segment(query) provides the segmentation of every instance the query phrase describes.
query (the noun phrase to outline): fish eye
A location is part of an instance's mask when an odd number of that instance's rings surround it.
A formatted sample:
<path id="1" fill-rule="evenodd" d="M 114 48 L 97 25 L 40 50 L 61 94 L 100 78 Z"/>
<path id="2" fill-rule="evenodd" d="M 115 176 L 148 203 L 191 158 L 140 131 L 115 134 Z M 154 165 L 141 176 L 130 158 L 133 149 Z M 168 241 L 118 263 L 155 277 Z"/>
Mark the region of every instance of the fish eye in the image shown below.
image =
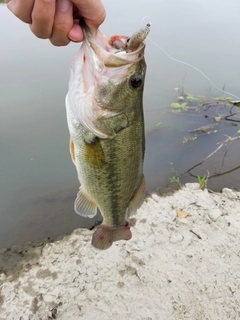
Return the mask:
<path id="1" fill-rule="evenodd" d="M 132 88 L 135 88 L 133 89 L 140 87 L 142 83 L 142 79 L 141 76 L 137 75 L 138 76 L 133 76 L 130 81 Z"/>

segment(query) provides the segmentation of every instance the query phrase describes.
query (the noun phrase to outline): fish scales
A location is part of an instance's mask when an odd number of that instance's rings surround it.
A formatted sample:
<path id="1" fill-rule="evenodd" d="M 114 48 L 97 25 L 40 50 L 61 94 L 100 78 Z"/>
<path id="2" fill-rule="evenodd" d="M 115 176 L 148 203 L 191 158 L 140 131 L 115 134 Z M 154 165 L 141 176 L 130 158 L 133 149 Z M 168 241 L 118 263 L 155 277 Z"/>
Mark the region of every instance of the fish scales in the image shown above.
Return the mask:
<path id="1" fill-rule="evenodd" d="M 66 98 L 66 104 L 68 124 L 71 138 L 70 143 L 70 150 L 78 175 L 81 186 L 74 205 L 75 211 L 79 214 L 86 217 L 93 217 L 99 209 L 103 217 L 103 222 L 94 233 L 92 241 L 93 246 L 99 249 L 108 249 L 114 241 L 131 239 L 131 232 L 127 217 L 136 211 L 143 201 L 144 195 L 144 187 L 143 166 L 145 146 L 143 109 L 142 98 L 146 66 L 143 53 L 145 46 L 142 39 L 137 48 L 135 40 L 133 50 L 126 51 L 126 41 L 128 37 L 115 36 L 108 42 L 103 34 L 99 33 L 95 38 L 85 24 L 84 27 L 85 39 L 79 53 L 74 60 L 72 65 L 69 86 L 69 91 Z M 116 40 L 116 47 L 113 46 Z"/>
<path id="2" fill-rule="evenodd" d="M 98 200 L 98 206 L 100 211 L 104 213 L 104 219 L 107 225 L 116 225 L 120 224 L 125 214 L 130 200 L 135 190 L 139 183 L 139 176 L 142 166 L 142 157 L 144 150 L 136 144 L 137 139 L 142 132 L 140 126 L 133 125 L 120 133 L 113 139 L 109 141 L 103 140 L 96 142 L 101 147 L 92 146 L 93 151 L 90 159 L 88 154 L 85 153 L 85 144 L 79 145 L 80 154 L 79 155 L 79 163 L 85 164 L 82 166 L 81 179 L 82 183 L 85 187 L 86 191 L 96 199 L 101 192 L 101 196 Z M 103 164 L 97 167 L 97 171 L 93 163 L 98 161 L 99 156 L 102 158 L 103 153 Z M 132 140 L 128 139 L 130 133 L 133 138 Z M 91 181 L 95 183 L 87 183 L 87 181 Z M 102 154 L 99 155 L 99 148 Z"/>

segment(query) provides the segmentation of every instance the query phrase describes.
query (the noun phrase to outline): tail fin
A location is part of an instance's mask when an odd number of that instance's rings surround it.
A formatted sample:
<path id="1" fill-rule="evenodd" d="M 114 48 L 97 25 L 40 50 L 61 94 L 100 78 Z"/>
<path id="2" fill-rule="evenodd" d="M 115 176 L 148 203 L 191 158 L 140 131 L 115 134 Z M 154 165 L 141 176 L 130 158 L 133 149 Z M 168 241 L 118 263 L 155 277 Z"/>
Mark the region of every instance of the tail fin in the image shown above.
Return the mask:
<path id="1" fill-rule="evenodd" d="M 92 239 L 92 245 L 96 248 L 102 250 L 108 249 L 112 244 L 114 241 L 123 240 L 130 240 L 132 236 L 129 223 L 128 222 L 124 225 L 118 226 L 119 227 L 110 228 L 105 225 L 104 224 L 100 225 L 94 233 Z"/>

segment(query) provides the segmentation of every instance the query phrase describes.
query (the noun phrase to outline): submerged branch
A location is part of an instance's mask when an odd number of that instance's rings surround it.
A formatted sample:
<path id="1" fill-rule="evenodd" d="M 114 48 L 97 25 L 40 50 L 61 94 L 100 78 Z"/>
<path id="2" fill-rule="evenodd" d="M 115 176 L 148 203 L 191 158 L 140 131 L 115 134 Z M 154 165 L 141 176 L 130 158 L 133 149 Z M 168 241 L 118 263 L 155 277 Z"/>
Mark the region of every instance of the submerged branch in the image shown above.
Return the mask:
<path id="1" fill-rule="evenodd" d="M 240 120 L 233 119 L 229 119 L 229 117 L 233 117 L 232 116 L 240 114 L 240 112 L 236 112 L 238 113 L 235 113 L 228 115 L 224 117 L 224 120 L 235 122 L 240 122 Z"/>
<path id="2" fill-rule="evenodd" d="M 204 162 L 212 156 L 225 145 L 228 143 L 230 143 L 238 139 L 240 139 L 240 136 L 234 137 L 230 137 L 228 136 L 226 140 L 221 143 L 215 150 L 200 162 L 195 165 L 186 171 L 185 173 L 189 173 L 190 171 L 204 163 Z"/>
<path id="3" fill-rule="evenodd" d="M 227 171 L 220 173 L 216 173 L 208 177 L 208 179 L 211 179 L 217 177 L 222 176 L 226 174 L 228 174 L 237 170 L 240 169 L 240 166 L 238 166 L 236 167 L 231 169 Z M 198 178 L 198 176 L 194 174 L 193 174 L 190 172 L 188 172 L 191 177 Z"/>

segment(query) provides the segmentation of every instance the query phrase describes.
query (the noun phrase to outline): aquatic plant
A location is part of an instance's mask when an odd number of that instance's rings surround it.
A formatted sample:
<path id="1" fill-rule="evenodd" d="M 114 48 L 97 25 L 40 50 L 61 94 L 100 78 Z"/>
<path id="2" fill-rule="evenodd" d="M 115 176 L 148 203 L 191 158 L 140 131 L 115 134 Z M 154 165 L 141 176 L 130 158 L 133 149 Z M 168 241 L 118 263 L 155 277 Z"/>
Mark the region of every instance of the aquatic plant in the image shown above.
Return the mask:
<path id="1" fill-rule="evenodd" d="M 180 174 L 179 170 L 178 170 L 173 167 L 173 163 L 171 162 L 170 161 L 171 171 L 173 174 L 173 176 L 169 178 L 171 184 L 179 184 L 180 186 Z"/>
<path id="2" fill-rule="evenodd" d="M 188 110 L 187 103 L 182 103 L 174 102 L 172 103 L 171 103 L 170 107 L 173 108 L 181 109 L 184 110 Z"/>
<path id="3" fill-rule="evenodd" d="M 187 136 L 189 137 L 184 136 L 183 139 L 183 141 L 181 142 L 186 143 L 189 141 L 193 141 L 197 139 L 197 135 L 192 136 L 194 137 Z"/>
<path id="4" fill-rule="evenodd" d="M 187 94 L 186 99 L 191 101 L 194 100 L 199 100 L 195 97 L 193 96 L 195 95 L 190 94 Z"/>

